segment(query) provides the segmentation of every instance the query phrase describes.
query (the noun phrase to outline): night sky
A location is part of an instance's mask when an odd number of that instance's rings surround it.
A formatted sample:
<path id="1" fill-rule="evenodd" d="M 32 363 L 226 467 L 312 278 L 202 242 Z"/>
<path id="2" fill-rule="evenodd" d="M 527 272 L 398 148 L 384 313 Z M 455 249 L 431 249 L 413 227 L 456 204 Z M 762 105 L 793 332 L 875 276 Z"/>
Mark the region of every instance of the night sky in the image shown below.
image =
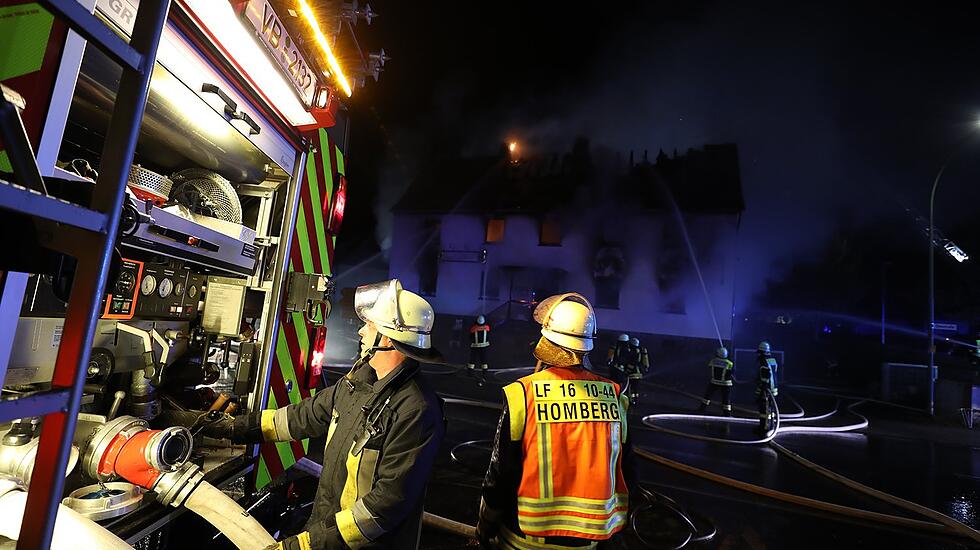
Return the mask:
<path id="1" fill-rule="evenodd" d="M 384 247 L 388 210 L 411 180 L 418 163 L 434 154 L 449 156 L 491 152 L 513 137 L 532 151 L 567 151 L 576 136 L 587 136 L 593 145 L 629 152 L 682 151 L 708 143 L 737 143 L 747 206 L 740 231 L 740 301 L 749 300 L 802 264 L 817 262 L 840 234 L 868 240 L 863 246 L 876 251 L 875 238 L 889 247 L 922 250 L 908 273 L 924 271 L 926 239 L 917 237 L 907 206 L 926 216 L 930 183 L 948 153 L 969 136 L 980 117 L 980 73 L 975 69 L 980 37 L 966 4 L 841 3 L 754 2 L 750 10 L 736 2 L 621 2 L 604 6 L 549 2 L 482 2 L 450 3 L 371 2 L 380 16 L 371 27 L 358 27 L 369 50 L 383 46 L 391 58 L 379 82 L 357 92 L 352 102 L 349 209 L 337 250 L 340 265 L 354 263 Z M 975 212 L 980 196 L 980 130 L 951 162 L 937 198 L 938 227 L 980 261 Z M 942 265 L 939 270 L 960 269 L 956 277 L 976 280 L 977 268 Z"/>

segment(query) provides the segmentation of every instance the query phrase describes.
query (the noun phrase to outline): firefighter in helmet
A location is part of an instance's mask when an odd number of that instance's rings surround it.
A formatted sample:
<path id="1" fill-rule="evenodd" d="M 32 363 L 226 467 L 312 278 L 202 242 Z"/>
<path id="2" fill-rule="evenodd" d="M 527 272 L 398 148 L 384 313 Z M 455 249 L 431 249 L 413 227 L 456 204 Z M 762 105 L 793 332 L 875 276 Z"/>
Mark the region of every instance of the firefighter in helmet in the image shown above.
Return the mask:
<path id="1" fill-rule="evenodd" d="M 778 364 L 772 354 L 771 345 L 766 340 L 758 345 L 757 362 L 759 368 L 756 393 L 759 410 L 760 423 L 759 428 L 760 432 L 766 433 L 770 430 L 773 419 L 773 412 L 771 404 L 778 394 L 777 379 Z"/>
<path id="2" fill-rule="evenodd" d="M 549 297 L 537 306 L 533 316 L 542 326 L 540 338 L 533 352 L 539 364 L 535 372 L 504 388 L 504 408 L 496 435 L 490 466 L 484 482 L 477 534 L 483 548 L 528 549 L 594 548 L 624 528 L 628 517 L 628 493 L 622 465 L 630 459 L 626 438 L 626 410 L 629 402 L 621 393 L 619 385 L 586 370 L 584 363 L 595 338 L 595 315 L 587 299 L 576 292 Z"/>
<path id="3" fill-rule="evenodd" d="M 641 346 L 638 338 L 634 337 L 629 340 L 629 350 L 627 368 L 627 392 L 631 405 L 636 405 L 639 394 L 639 384 L 643 377 L 649 370 L 649 356 L 646 348 Z"/>
<path id="4" fill-rule="evenodd" d="M 361 330 L 361 355 L 349 373 L 333 386 L 295 404 L 214 422 L 203 429 L 205 435 L 241 442 L 287 441 L 326 436 L 322 473 L 308 522 L 302 532 L 268 548 L 282 550 L 368 548 L 416 549 L 421 523 L 425 490 L 446 426 L 440 400 L 419 375 L 420 362 L 438 363 L 441 359 L 430 343 L 435 312 L 419 295 L 402 289 L 399 280 L 394 280 L 358 287 L 354 299 L 356 315 L 365 323 Z"/>
<path id="5" fill-rule="evenodd" d="M 469 330 L 471 338 L 470 347 L 470 359 L 467 367 L 473 370 L 478 364 L 481 369 L 488 370 L 487 355 L 490 346 L 489 337 L 490 327 L 487 323 L 484 315 L 479 315 Z"/>
<path id="6" fill-rule="evenodd" d="M 630 335 L 623 333 L 617 337 L 617 341 L 610 346 L 607 355 L 607 367 L 609 367 L 609 374 L 611 379 L 625 389 L 628 379 L 627 372 L 630 356 Z"/>
<path id="7" fill-rule="evenodd" d="M 710 375 L 710 381 L 701 405 L 699 409 L 703 413 L 711 403 L 711 399 L 716 392 L 720 390 L 722 394 L 722 408 L 725 416 L 732 416 L 731 394 L 733 386 L 733 362 L 728 359 L 728 351 L 726 347 L 718 347 L 716 354 L 708 363 Z"/>

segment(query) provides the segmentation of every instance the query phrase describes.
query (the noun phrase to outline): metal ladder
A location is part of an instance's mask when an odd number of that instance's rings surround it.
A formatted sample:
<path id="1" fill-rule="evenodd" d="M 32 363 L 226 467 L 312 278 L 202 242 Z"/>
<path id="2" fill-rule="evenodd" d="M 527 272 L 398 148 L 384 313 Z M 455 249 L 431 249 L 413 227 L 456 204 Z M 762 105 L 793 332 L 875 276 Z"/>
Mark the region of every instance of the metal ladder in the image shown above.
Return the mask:
<path id="1" fill-rule="evenodd" d="M 44 416 L 42 428 L 17 549 L 49 548 L 57 512 L 64 487 L 65 474 L 81 400 L 85 373 L 117 235 L 126 187 L 160 39 L 170 6 L 170 0 L 141 0 L 129 44 L 75 0 L 41 0 L 40 4 L 90 43 L 105 51 L 123 70 L 110 123 L 103 146 L 98 180 L 94 188 L 90 209 L 46 195 L 38 165 L 20 120 L 16 95 L 4 93 L 0 100 L 0 132 L 17 179 L 28 187 L 0 181 L 0 209 L 25 215 L 44 228 L 43 246 L 78 259 L 50 390 L 23 397 L 0 400 L 0 422 L 26 417 Z M 18 308 L 6 308 L 16 319 Z M 13 334 L 4 334 L 1 338 L 13 338 Z"/>

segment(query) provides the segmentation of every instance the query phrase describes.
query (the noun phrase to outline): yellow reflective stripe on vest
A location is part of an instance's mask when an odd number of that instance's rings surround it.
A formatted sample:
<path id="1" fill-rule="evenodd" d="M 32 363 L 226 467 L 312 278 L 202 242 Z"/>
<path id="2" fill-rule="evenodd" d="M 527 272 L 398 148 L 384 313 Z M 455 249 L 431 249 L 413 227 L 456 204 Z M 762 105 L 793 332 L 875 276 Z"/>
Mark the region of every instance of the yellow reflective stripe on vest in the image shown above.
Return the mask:
<path id="1" fill-rule="evenodd" d="M 501 527 L 497 537 L 501 548 L 523 550 L 589 550 L 597 548 L 597 543 L 592 543 L 586 546 L 570 546 L 546 543 L 543 537 L 526 536 L 522 537 L 514 533 L 505 527 Z"/>
<path id="2" fill-rule="evenodd" d="M 593 519 L 570 515 L 554 515 L 538 517 L 519 516 L 518 521 L 521 529 L 526 533 L 557 531 L 567 531 L 584 534 L 604 536 L 610 535 L 625 523 L 627 513 L 623 511 L 614 514 L 606 519 Z"/>
<path id="3" fill-rule="evenodd" d="M 544 498 L 549 498 L 553 496 L 553 479 L 551 459 L 551 432 L 550 425 L 537 423 L 535 427 L 537 431 L 537 446 L 538 472 L 539 494 Z"/>
<path id="4" fill-rule="evenodd" d="M 359 529 L 355 521 L 352 511 L 347 508 L 336 513 L 335 518 L 338 529 L 345 543 L 353 550 L 355 550 L 366 544 L 368 540 Z"/>
<path id="5" fill-rule="evenodd" d="M 510 435 L 511 441 L 519 441 L 523 438 L 526 420 L 526 404 L 524 386 L 519 382 L 509 384 L 503 388 L 508 409 L 510 421 Z"/>
<path id="6" fill-rule="evenodd" d="M 608 500 L 589 499 L 574 497 L 559 497 L 548 499 L 539 499 L 527 497 L 518 497 L 518 513 L 532 513 L 567 511 L 596 515 L 608 515 L 614 512 L 619 508 L 628 506 L 628 496 L 624 494 L 615 494 Z"/>

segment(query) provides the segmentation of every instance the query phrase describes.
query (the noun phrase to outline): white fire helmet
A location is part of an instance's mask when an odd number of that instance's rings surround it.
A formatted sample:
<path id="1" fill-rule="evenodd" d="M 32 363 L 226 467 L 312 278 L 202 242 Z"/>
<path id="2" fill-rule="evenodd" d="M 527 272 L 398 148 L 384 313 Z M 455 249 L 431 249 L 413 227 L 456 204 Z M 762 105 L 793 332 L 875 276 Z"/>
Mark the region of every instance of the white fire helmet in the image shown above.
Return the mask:
<path id="1" fill-rule="evenodd" d="M 716 353 L 719 358 L 726 359 L 728 356 L 728 352 L 727 348 L 723 347 L 719 347 L 716 351 Z"/>
<path id="2" fill-rule="evenodd" d="M 624 333 L 623 333 L 618 336 L 618 341 L 624 343 L 629 342 L 630 338 L 628 334 Z"/>
<path id="3" fill-rule="evenodd" d="M 596 321 L 594 311 L 591 305 L 585 297 L 577 293 L 567 293 L 549 297 L 544 300 L 535 308 L 533 316 L 536 322 L 542 325 L 541 334 L 550 341 L 559 346 L 577 352 L 587 352 L 592 350 L 596 333 Z"/>
<path id="4" fill-rule="evenodd" d="M 771 353 L 771 347 L 768 341 L 761 341 L 758 347 L 758 351 L 765 353 Z"/>
<path id="5" fill-rule="evenodd" d="M 634 337 L 635 338 L 631 338 L 630 343 L 631 346 L 637 347 L 641 344 L 640 343 L 639 339 Z"/>
<path id="6" fill-rule="evenodd" d="M 476 320 L 477 324 L 481 325 L 485 324 L 486 321 L 484 316 L 483 315 L 479 315 Z"/>
<path id="7" fill-rule="evenodd" d="M 354 300 L 355 312 L 361 320 L 373 323 L 381 334 L 396 342 L 420 349 L 429 349 L 431 345 L 431 332 L 434 322 L 434 312 L 430 304 L 418 295 L 403 289 L 398 278 L 383 282 L 361 286 L 356 289 Z"/>

